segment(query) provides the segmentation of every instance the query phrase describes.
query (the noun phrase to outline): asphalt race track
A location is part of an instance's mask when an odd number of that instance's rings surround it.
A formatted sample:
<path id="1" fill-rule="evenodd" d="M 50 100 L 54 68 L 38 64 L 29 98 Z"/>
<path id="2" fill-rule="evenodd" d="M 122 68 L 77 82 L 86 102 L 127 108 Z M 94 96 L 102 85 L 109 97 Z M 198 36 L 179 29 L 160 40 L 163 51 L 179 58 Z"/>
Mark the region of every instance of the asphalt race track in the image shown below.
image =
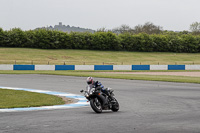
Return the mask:
<path id="1" fill-rule="evenodd" d="M 104 86 L 114 88 L 116 97 L 120 104 L 120 108 L 119 112 L 104 111 L 102 114 L 96 114 L 89 106 L 80 108 L 36 111 L 16 112 L 0 112 L 0 133 L 192 133 L 196 133 L 200 132 L 200 84 L 194 84 L 178 83 L 130 80 L 108 79 L 98 78 L 97 80 L 101 81 Z M 68 92 L 78 94 L 81 89 L 85 89 L 86 83 L 86 77 L 79 77 L 44 75 L 0 75 L 0 86 L 11 87 L 18 87 L 53 91 Z"/>

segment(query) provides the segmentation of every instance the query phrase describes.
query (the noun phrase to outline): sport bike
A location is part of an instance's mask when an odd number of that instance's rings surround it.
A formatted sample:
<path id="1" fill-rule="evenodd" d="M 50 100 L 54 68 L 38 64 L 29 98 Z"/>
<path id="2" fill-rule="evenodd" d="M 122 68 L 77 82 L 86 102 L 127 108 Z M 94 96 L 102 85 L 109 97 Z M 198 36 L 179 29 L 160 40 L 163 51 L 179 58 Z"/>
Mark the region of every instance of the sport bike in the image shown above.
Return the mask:
<path id="1" fill-rule="evenodd" d="M 117 112 L 119 109 L 119 105 L 118 101 L 114 98 L 114 94 L 112 89 L 110 88 L 106 88 L 107 90 L 107 94 L 103 93 L 99 87 L 99 89 L 97 88 L 92 88 L 92 85 L 89 85 L 87 86 L 85 91 L 83 90 L 79 91 L 82 93 L 84 93 L 84 95 L 86 98 L 90 103 L 92 109 L 97 113 L 101 113 L 103 109 L 104 110 L 112 110 L 113 112 Z"/>

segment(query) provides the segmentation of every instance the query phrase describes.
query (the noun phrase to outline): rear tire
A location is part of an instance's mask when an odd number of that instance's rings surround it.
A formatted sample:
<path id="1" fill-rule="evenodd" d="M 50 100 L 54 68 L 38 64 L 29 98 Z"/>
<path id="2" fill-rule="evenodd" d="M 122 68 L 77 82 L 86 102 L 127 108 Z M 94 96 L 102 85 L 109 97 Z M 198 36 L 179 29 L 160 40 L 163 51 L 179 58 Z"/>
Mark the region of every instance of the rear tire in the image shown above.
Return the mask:
<path id="1" fill-rule="evenodd" d="M 101 102 L 97 99 L 99 98 L 95 98 L 90 100 L 90 104 L 93 110 L 97 113 L 102 113 L 102 107 Z"/>
<path id="2" fill-rule="evenodd" d="M 115 102 L 112 106 L 111 110 L 114 112 L 117 112 L 119 109 L 119 104 L 117 100 L 113 97 L 113 98 L 115 101 Z"/>

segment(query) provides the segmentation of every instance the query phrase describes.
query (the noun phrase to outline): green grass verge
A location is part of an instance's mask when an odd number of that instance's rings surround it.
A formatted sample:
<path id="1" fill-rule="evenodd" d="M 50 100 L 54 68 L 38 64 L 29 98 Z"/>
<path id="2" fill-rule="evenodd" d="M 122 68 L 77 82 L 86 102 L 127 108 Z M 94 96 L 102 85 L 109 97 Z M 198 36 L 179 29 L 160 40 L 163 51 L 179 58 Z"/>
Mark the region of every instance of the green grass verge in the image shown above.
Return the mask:
<path id="1" fill-rule="evenodd" d="M 36 107 L 43 106 L 60 105 L 65 104 L 65 103 L 62 99 L 62 98 L 55 96 L 46 94 L 42 94 L 38 93 L 24 91 L 18 90 L 14 90 L 0 89 L 0 108 L 9 108 L 26 107 Z"/>
<path id="2" fill-rule="evenodd" d="M 102 71 L 0 71 L 0 74 L 41 74 L 58 75 L 73 76 L 88 77 L 88 76 L 105 78 L 122 79 L 137 80 L 141 80 L 158 81 L 175 82 L 192 83 L 200 83 L 200 77 L 179 76 L 175 76 L 157 75 L 150 75 L 132 74 L 128 74 L 110 73 L 96 73 L 99 72 L 104 72 Z M 142 72 L 140 71 L 130 71 L 133 72 Z M 186 71 L 177 71 L 180 72 L 188 72 Z M 159 71 L 157 72 L 164 72 L 166 71 Z M 165 72 L 168 72 L 170 72 L 169 71 L 167 71 Z M 170 71 L 171 73 L 172 72 L 174 71 Z M 109 72 L 108 70 L 107 72 Z M 114 72 L 113 70 L 112 72 Z M 127 70 L 126 72 L 128 72 Z M 144 70 L 143 72 L 145 72 Z M 148 72 L 150 72 L 149 70 Z M 154 70 L 153 72 L 155 72 Z M 176 70 L 175 72 L 177 72 Z"/>
<path id="3" fill-rule="evenodd" d="M 109 65 L 109 64 L 118 65 L 124 64 L 125 65 L 135 65 L 139 64 L 154 65 L 161 64 L 165 65 L 184 64 L 200 64 L 200 53 L 178 53 L 156 52 L 138 52 L 116 51 L 101 51 L 89 50 L 55 49 L 42 49 L 20 48 L 4 48 L 0 47 L 0 64 L 33 64 L 48 64 L 59 65 L 64 64 L 64 61 L 66 64 L 75 65 L 84 65 L 82 64 L 91 65 L 100 65 L 104 64 Z"/>

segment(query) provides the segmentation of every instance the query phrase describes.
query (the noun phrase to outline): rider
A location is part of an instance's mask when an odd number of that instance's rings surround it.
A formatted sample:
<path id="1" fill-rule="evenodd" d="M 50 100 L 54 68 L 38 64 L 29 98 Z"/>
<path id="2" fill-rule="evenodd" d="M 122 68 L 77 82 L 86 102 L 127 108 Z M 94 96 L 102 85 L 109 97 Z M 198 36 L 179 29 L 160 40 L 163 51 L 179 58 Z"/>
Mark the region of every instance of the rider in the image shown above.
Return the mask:
<path id="1" fill-rule="evenodd" d="M 106 87 L 105 89 L 104 86 L 100 83 L 102 82 L 94 81 L 92 77 L 88 77 L 86 81 L 88 85 L 93 85 L 94 88 L 98 88 L 99 89 L 113 100 L 111 102 L 114 100 L 110 95 L 109 91 Z"/>

